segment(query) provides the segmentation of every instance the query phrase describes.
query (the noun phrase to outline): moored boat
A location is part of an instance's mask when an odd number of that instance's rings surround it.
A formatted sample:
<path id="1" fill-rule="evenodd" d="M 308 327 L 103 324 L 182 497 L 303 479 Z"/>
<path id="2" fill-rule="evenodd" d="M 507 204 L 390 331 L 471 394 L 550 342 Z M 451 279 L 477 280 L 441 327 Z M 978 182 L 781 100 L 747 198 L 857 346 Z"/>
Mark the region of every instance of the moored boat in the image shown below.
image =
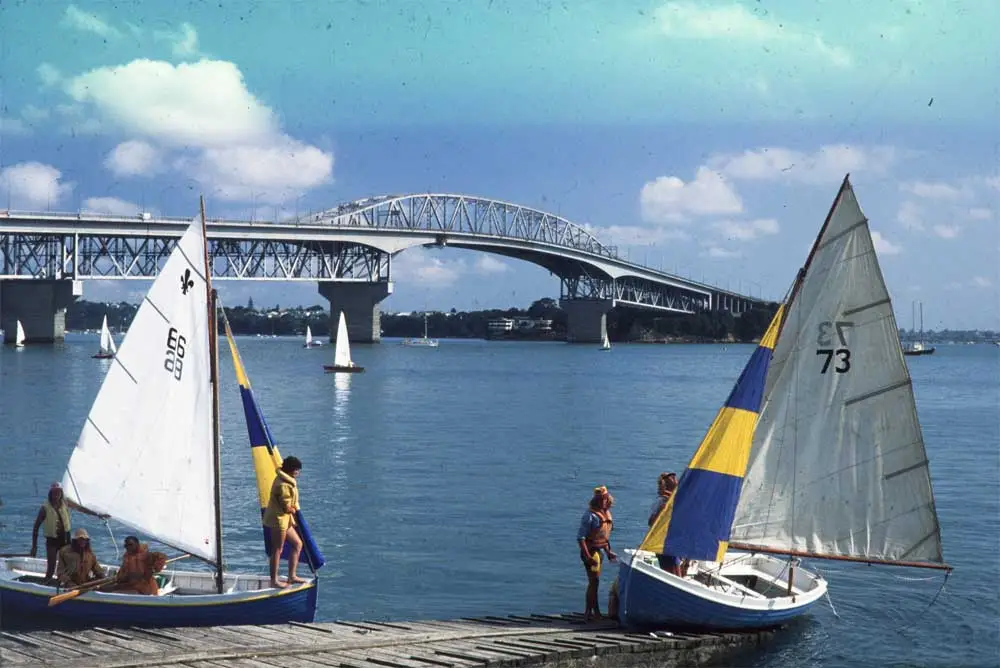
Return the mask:
<path id="1" fill-rule="evenodd" d="M 364 367 L 356 364 L 352 361 L 350 354 L 349 339 L 347 329 L 345 316 L 342 310 L 339 315 L 338 327 L 336 337 L 334 357 L 334 365 L 323 365 L 325 372 L 344 373 L 356 373 L 364 371 Z"/>

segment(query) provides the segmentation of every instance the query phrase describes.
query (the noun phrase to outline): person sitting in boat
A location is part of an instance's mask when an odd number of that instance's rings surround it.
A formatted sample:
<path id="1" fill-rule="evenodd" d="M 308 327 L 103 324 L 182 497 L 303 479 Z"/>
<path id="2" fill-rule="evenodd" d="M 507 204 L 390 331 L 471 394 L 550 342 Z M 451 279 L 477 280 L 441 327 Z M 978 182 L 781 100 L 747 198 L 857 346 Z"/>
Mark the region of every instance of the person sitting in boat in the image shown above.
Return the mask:
<path id="1" fill-rule="evenodd" d="M 124 542 L 125 550 L 120 568 L 117 573 L 116 582 L 108 589 L 121 593 L 130 593 L 146 595 L 157 595 L 159 591 L 159 586 L 153 574 L 162 571 L 167 561 L 167 555 L 161 552 L 150 551 L 148 545 L 140 543 L 137 537 L 131 535 L 126 537 Z"/>
<path id="2" fill-rule="evenodd" d="M 70 542 L 70 534 L 72 527 L 70 509 L 76 510 L 89 515 L 106 518 L 106 515 L 99 515 L 81 507 L 66 498 L 59 482 L 54 482 L 50 486 L 46 500 L 39 509 L 33 528 L 30 556 L 36 558 L 39 528 L 44 532 L 47 564 L 45 578 L 47 582 L 51 581 L 56 568 L 58 551 Z"/>
<path id="3" fill-rule="evenodd" d="M 300 583 L 306 581 L 296 575 L 296 571 L 302 547 L 302 541 L 296 529 L 295 513 L 299 510 L 299 499 L 296 478 L 300 473 L 303 464 L 297 457 L 289 456 L 284 459 L 272 484 L 268 504 L 263 515 L 263 525 L 271 530 L 270 585 L 276 588 L 283 588 L 289 585 L 278 580 L 278 573 L 282 551 L 286 542 L 290 544 L 288 583 Z"/>
<path id="4" fill-rule="evenodd" d="M 600 551 L 604 550 L 610 561 L 617 561 L 617 556 L 610 548 L 610 536 L 613 529 L 611 510 L 614 500 L 605 486 L 594 487 L 594 493 L 587 510 L 582 517 L 577 536 L 581 556 L 588 578 L 585 619 L 589 621 L 592 617 L 598 619 L 602 617 L 599 609 L 598 596 L 599 580 L 602 561 Z"/>
<path id="5" fill-rule="evenodd" d="M 58 553 L 58 560 L 57 573 L 60 586 L 67 587 L 78 586 L 104 577 L 105 573 L 91 549 L 89 535 L 85 529 L 79 528 L 73 532 L 70 544 L 61 548 Z"/>

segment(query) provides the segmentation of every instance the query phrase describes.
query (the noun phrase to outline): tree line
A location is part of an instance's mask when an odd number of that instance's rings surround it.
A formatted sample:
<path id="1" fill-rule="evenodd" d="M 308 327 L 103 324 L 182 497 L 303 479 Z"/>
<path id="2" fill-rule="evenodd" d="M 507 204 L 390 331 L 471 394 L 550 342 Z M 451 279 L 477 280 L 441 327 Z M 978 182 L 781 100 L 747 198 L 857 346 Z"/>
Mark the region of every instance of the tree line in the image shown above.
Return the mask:
<path id="1" fill-rule="evenodd" d="M 675 342 L 753 341 L 761 337 L 777 308 L 776 304 L 754 309 L 736 317 L 726 312 L 706 311 L 693 314 L 669 314 L 631 309 L 613 309 L 607 316 L 607 330 L 612 341 Z M 438 312 L 427 312 L 428 336 L 435 338 L 487 338 L 489 321 L 501 318 L 521 318 L 551 321 L 551 330 L 525 329 L 510 338 L 566 340 L 567 315 L 554 298 L 543 298 L 533 302 L 526 310 L 517 308 Z M 327 311 L 320 305 L 285 308 L 279 306 L 255 309 L 252 298 L 246 306 L 226 307 L 225 312 L 235 334 L 250 335 L 303 336 L 308 325 L 315 337 L 330 336 L 331 324 Z M 127 328 L 137 309 L 137 305 L 124 302 L 103 303 L 78 300 L 67 309 L 66 324 L 70 330 L 97 330 L 106 315 L 112 331 L 119 332 Z M 383 313 L 380 318 L 384 337 L 419 337 L 424 335 L 424 313 Z"/>

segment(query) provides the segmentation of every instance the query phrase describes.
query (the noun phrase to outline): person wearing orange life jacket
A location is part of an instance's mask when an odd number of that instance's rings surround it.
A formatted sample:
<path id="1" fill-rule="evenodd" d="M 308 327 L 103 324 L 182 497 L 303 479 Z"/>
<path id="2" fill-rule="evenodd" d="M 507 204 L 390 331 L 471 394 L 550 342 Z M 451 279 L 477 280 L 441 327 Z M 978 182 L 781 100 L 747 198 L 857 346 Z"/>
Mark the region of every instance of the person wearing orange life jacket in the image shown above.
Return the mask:
<path id="1" fill-rule="evenodd" d="M 123 556 L 121 565 L 117 573 L 116 580 L 108 589 L 120 593 L 127 593 L 147 595 L 158 595 L 159 587 L 154 575 L 163 569 L 167 560 L 167 555 L 161 552 L 150 551 L 147 544 L 141 544 L 136 536 L 127 536 L 124 542 L 126 552 Z"/>
<path id="2" fill-rule="evenodd" d="M 601 551 L 605 552 L 609 560 L 613 562 L 617 560 L 617 555 L 611 550 L 610 537 L 613 527 L 611 510 L 614 500 L 604 485 L 595 488 L 588 510 L 583 515 L 577 535 L 580 553 L 588 578 L 588 585 L 586 595 L 586 620 L 603 618 L 599 610 L 598 597 L 599 580 L 602 562 Z"/>

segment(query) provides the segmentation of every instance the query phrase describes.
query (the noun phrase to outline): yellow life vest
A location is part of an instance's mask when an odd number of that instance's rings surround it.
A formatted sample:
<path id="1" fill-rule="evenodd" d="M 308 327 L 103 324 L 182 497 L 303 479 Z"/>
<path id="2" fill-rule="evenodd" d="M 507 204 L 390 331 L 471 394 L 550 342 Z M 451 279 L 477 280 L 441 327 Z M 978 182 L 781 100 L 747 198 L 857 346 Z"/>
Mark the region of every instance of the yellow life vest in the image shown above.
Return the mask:
<path id="1" fill-rule="evenodd" d="M 43 524 L 44 534 L 46 538 L 59 538 L 58 529 L 58 522 L 61 517 L 63 530 L 67 533 L 71 531 L 71 525 L 69 508 L 65 502 L 57 509 L 47 500 L 42 504 L 45 511 L 45 519 Z"/>

